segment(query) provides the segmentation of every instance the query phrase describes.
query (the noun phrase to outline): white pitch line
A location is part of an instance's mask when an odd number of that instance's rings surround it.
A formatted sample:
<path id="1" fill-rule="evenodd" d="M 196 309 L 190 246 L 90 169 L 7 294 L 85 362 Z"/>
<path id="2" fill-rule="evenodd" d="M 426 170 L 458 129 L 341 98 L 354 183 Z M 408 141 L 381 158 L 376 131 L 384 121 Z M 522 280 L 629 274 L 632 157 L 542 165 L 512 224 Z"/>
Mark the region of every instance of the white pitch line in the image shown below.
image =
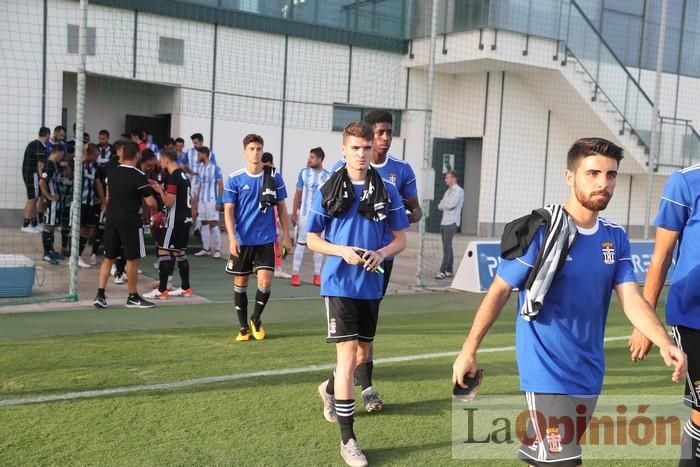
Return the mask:
<path id="1" fill-rule="evenodd" d="M 146 391 L 163 390 L 168 390 L 215 383 L 236 381 L 264 377 L 309 373 L 333 369 L 336 364 L 328 364 L 324 365 L 312 365 L 305 367 L 268 370 L 248 373 L 200 378 L 166 383 L 149 384 L 100 389 L 24 398 L 0 400 L 0 407 L 24 405 L 48 402 L 73 400 Z M 375 364 L 397 363 L 456 356 L 459 352 L 440 352 L 405 356 L 382 358 L 374 360 Z M 498 347 L 479 349 L 477 353 L 490 353 L 510 351 L 516 350 L 514 346 Z M 605 342 L 624 340 L 630 336 L 605 337 Z"/>

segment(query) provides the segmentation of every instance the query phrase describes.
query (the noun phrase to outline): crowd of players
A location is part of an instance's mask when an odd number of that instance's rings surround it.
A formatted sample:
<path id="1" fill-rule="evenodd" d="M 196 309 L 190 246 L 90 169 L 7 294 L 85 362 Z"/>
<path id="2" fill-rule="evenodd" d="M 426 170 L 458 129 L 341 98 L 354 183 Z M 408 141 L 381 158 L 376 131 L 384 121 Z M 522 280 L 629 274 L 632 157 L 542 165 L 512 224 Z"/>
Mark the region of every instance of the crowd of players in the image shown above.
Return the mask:
<path id="1" fill-rule="evenodd" d="M 198 225 L 204 248 L 195 255 L 222 257 L 220 214 L 222 209 L 228 240 L 226 271 L 233 276 L 234 308 L 239 321 L 238 342 L 265 339 L 262 318 L 280 256 L 292 246 L 290 220 L 297 228 L 291 285 L 300 285 L 299 270 L 306 245 L 314 252 L 314 284 L 319 286 L 327 314 L 327 341 L 336 346 L 336 368 L 318 387 L 325 419 L 340 426 L 340 455 L 349 466 L 368 465 L 354 432 L 355 377 L 361 389 L 362 405 L 369 412 L 380 411 L 385 404 L 373 384 L 373 346 L 381 302 L 390 279 L 394 259 L 406 246 L 405 228 L 421 219 L 414 173 L 409 164 L 388 155 L 393 131 L 391 113 L 376 110 L 344 128 L 342 143 L 343 158 L 328 171 L 323 169 L 324 151 L 317 147 L 310 150 L 307 165 L 298 175 L 291 217 L 286 208 L 287 188 L 259 134 L 245 135 L 242 146 L 246 166 L 224 179 L 213 152 L 204 145 L 201 134 L 191 135 L 193 147 L 185 152 L 182 139 L 171 140 L 162 150 L 153 146 L 146 131 L 138 130 L 110 146 L 108 133 L 102 130 L 97 146 L 84 137 L 83 182 L 81 189 L 80 254 L 92 238 L 92 255 L 83 268 L 95 262 L 102 242 L 105 249 L 94 306 L 107 307 L 106 287 L 109 276 L 127 273 L 129 292 L 126 307 L 152 308 L 150 300 L 192 295 L 186 247 L 192 230 Z M 531 465 L 580 465 L 580 440 L 586 429 L 565 437 L 557 424 L 541 426 L 540 414 L 546 421 L 585 418 L 587 425 L 602 387 L 604 369 L 603 337 L 612 290 L 618 294 L 623 310 L 635 328 L 629 343 L 633 361 L 643 359 L 653 343 L 659 347 L 665 363 L 674 367 L 673 381 L 686 380 L 686 401 L 693 409 L 683 432 L 681 465 L 696 465 L 700 457 L 700 369 L 695 344 L 700 342 L 700 301 L 695 280 L 699 280 L 700 165 L 675 173 L 667 183 L 658 212 L 656 245 L 643 295 L 638 291 L 626 232 L 617 224 L 599 215 L 612 197 L 623 150 L 600 137 L 576 140 L 567 156 L 566 182 L 571 190 L 567 203 L 517 219 L 519 229 L 511 229 L 519 253 L 500 262 L 495 279 L 476 315 L 453 369 L 454 389 L 475 390 L 483 374 L 477 367 L 476 351 L 515 288 L 519 289 L 516 346 L 521 385 L 531 415 L 519 457 Z M 28 199 L 22 232 L 41 232 L 45 261 L 55 264 L 66 255 L 73 165 L 63 127 L 57 127 L 51 137 L 46 127 L 26 149 L 23 171 Z M 153 291 L 141 297 L 136 289 L 139 259 L 145 256 L 143 225 L 147 219 L 156 244 L 159 281 Z M 667 323 L 673 326 L 674 343 L 654 312 L 675 246 L 679 246 L 666 309 Z M 248 281 L 251 274 L 256 274 L 255 310 L 248 316 Z M 176 265 L 182 285 L 174 290 L 168 284 Z M 53 231 L 61 228 L 62 252 L 54 250 Z"/>

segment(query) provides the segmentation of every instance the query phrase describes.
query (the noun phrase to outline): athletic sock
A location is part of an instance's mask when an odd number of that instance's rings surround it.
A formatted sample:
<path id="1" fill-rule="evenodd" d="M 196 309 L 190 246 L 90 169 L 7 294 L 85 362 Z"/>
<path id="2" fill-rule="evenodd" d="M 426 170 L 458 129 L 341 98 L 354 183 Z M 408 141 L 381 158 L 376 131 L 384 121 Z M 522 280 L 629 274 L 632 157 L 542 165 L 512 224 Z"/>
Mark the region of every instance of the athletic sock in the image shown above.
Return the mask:
<path id="1" fill-rule="evenodd" d="M 681 440 L 681 454 L 679 462 L 679 467 L 694 467 L 700 464 L 700 456 L 698 456 L 698 450 L 700 447 L 700 426 L 694 424 L 692 420 L 689 420 L 684 427 Z"/>
<path id="2" fill-rule="evenodd" d="M 220 229 L 218 225 L 213 225 L 215 226 L 211 226 L 211 236 L 210 247 L 215 251 L 221 251 L 221 233 Z"/>
<path id="3" fill-rule="evenodd" d="M 323 260 L 323 255 L 320 253 L 314 253 L 313 257 L 314 259 L 314 273 L 315 275 L 319 275 L 321 271 Z"/>
<path id="4" fill-rule="evenodd" d="M 354 439 L 355 435 L 353 429 L 355 403 L 354 399 L 343 400 L 335 399 L 335 406 L 337 421 L 340 427 L 341 437 L 343 444 L 347 444 L 350 439 Z"/>
<path id="5" fill-rule="evenodd" d="M 335 374 L 335 370 L 330 374 L 332 375 L 328 378 L 328 382 L 326 388 L 326 393 L 330 395 L 334 395 L 334 390 Z"/>
<path id="6" fill-rule="evenodd" d="M 356 370 L 357 374 L 362 390 L 364 390 L 372 386 L 372 381 L 373 361 L 361 363 Z"/>
<path id="7" fill-rule="evenodd" d="M 39 218 L 35 217 L 31 219 L 31 223 L 32 227 L 36 227 L 38 224 L 38 219 Z"/>
<path id="8" fill-rule="evenodd" d="M 79 255 L 80 257 L 83 253 L 88 240 L 88 237 L 81 235 L 80 234 L 79 241 Z"/>
<path id="9" fill-rule="evenodd" d="M 270 288 L 258 288 L 256 294 L 254 311 L 250 319 L 257 325 L 259 325 L 261 315 L 270 296 Z"/>
<path id="10" fill-rule="evenodd" d="M 202 243 L 202 249 L 205 250 L 209 251 L 210 249 L 210 234 L 209 225 L 202 225 L 200 230 L 200 234 Z"/>
<path id="11" fill-rule="evenodd" d="M 305 244 L 296 243 L 293 259 L 293 273 L 298 275 L 302 263 L 305 250 Z"/>
<path id="12" fill-rule="evenodd" d="M 247 292 L 247 288 L 234 285 L 234 305 L 239 321 L 240 327 L 247 329 L 249 326 L 247 322 L 247 309 L 248 303 Z"/>
<path id="13" fill-rule="evenodd" d="M 159 268 L 159 286 L 158 288 L 161 293 L 167 290 L 168 280 L 172 266 L 172 261 L 169 255 L 167 256 L 158 256 Z"/>
<path id="14" fill-rule="evenodd" d="M 24 218 L 23 221 L 23 227 L 27 228 L 30 224 L 30 219 L 28 218 Z"/>
<path id="15" fill-rule="evenodd" d="M 104 233 L 104 226 L 100 225 L 97 229 L 94 236 L 92 244 L 92 254 L 97 255 L 99 254 L 99 249 Z"/>
<path id="16" fill-rule="evenodd" d="M 115 274 L 116 276 L 120 276 L 124 274 L 125 272 L 126 260 L 122 257 L 120 257 L 116 259 L 115 263 L 116 267 Z"/>
<path id="17" fill-rule="evenodd" d="M 44 251 L 44 254 L 47 254 L 53 250 L 54 236 L 52 231 L 43 230 L 41 234 L 42 239 L 42 243 Z"/>
<path id="18" fill-rule="evenodd" d="M 105 289 L 103 288 L 98 288 L 98 295 L 102 297 L 106 296 L 105 295 Z"/>
<path id="19" fill-rule="evenodd" d="M 190 289 L 190 279 L 189 275 L 190 271 L 190 267 L 187 255 L 183 255 L 178 257 L 177 255 L 176 260 L 181 280 L 181 287 L 184 291 Z"/>

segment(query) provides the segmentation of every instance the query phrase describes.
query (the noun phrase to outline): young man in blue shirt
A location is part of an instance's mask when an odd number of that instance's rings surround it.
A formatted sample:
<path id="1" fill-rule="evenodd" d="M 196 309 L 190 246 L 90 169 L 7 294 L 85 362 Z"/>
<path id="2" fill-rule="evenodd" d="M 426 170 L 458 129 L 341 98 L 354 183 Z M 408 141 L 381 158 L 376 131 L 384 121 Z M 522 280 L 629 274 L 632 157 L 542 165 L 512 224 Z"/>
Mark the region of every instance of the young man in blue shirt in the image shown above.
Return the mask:
<path id="1" fill-rule="evenodd" d="M 565 178 L 571 192 L 564 208 L 579 231 L 560 270 L 554 278 L 535 319 L 521 311 L 516 318 L 516 351 L 520 377 L 520 390 L 525 392 L 529 410 L 533 413 L 540 411 L 548 422 L 552 417 L 573 419 L 582 416 L 577 410 L 583 403 L 587 424 L 602 387 L 605 366 L 603 346 L 604 333 L 611 294 L 615 289 L 626 317 L 657 345 L 666 364 L 674 367 L 672 379 L 677 382 L 686 374 L 686 356 L 673 342 L 651 308 L 641 295 L 633 271 L 627 234 L 621 226 L 599 216 L 599 212 L 605 209 L 613 193 L 622 149 L 601 138 L 585 138 L 577 141 L 569 151 Z M 511 260 L 502 260 L 493 283 L 477 312 L 461 351 L 453 366 L 453 382 L 463 387 L 465 374 L 473 378 L 477 371 L 476 352 L 487 331 L 496 320 L 514 288 L 519 288 L 519 311 L 527 298 L 526 280 L 537 259 L 545 229 L 541 226 L 522 256 Z M 522 443 L 518 457 L 532 465 L 578 465 L 581 461 L 580 437 L 585 433 L 567 434 L 564 425 L 543 426 L 529 419 L 528 436 L 532 441 Z"/>
<path id="2" fill-rule="evenodd" d="M 680 466 L 694 466 L 700 464 L 700 372 L 700 287 L 700 191 L 700 163 L 683 170 L 673 173 L 665 185 L 655 223 L 656 227 L 655 244 L 644 287 L 644 297 L 655 309 L 672 261 L 674 249 L 678 248 L 675 265 L 666 301 L 665 313 L 667 324 L 671 325 L 676 343 L 688 355 L 688 373 L 686 381 L 684 402 L 691 408 L 690 419 L 684 427 Z M 629 341 L 632 360 L 643 359 L 652 344 L 639 330 L 635 329 Z"/>
<path id="3" fill-rule="evenodd" d="M 389 111 L 376 109 L 365 114 L 364 120 L 373 130 L 371 166 L 376 169 L 383 179 L 388 181 L 396 187 L 408 213 L 409 223 L 418 223 L 423 215 L 419 204 L 416 180 L 415 174 L 410 164 L 389 154 L 393 136 L 393 116 Z M 358 355 L 358 361 L 364 362 L 357 367 L 357 378 L 362 390 L 363 406 L 368 413 L 383 410 L 384 402 L 373 384 L 373 342 L 368 348 L 369 356 Z M 382 264 L 384 271 L 383 297 L 386 293 L 393 268 L 394 258 L 390 256 L 386 258 Z M 344 161 L 338 161 L 333 167 L 331 173 L 343 166 Z M 391 235 L 387 233 L 387 241 L 391 240 Z"/>
<path id="4" fill-rule="evenodd" d="M 347 464 L 353 466 L 367 466 L 367 461 L 358 444 L 353 430 L 354 408 L 353 374 L 358 365 L 357 354 L 369 356 L 369 348 L 375 336 L 379 305 L 383 294 L 384 281 L 381 272 L 381 262 L 401 252 L 407 245 L 404 230 L 409 224 L 398 191 L 391 183 L 385 183 L 370 165 L 373 135 L 372 127 L 363 122 L 353 122 L 344 129 L 342 148 L 346 163 L 315 193 L 307 224 L 309 249 L 327 256 L 321 279 L 321 294 L 325 299 L 328 324 L 327 342 L 336 344 L 337 360 L 334 382 L 332 386 L 325 381 L 317 388 L 324 403 L 324 417 L 330 422 L 338 421 L 341 433 L 341 455 Z M 391 238 L 387 241 L 387 231 Z"/>
<path id="5" fill-rule="evenodd" d="M 225 219 L 229 240 L 230 256 L 225 270 L 234 276 L 234 305 L 240 322 L 240 331 L 236 337 L 236 341 L 248 341 L 251 334 L 257 340 L 264 340 L 265 334 L 260 317 L 269 298 L 275 262 L 274 243 L 277 236 L 274 209 L 276 204 L 282 228 L 282 243 L 287 249 L 291 248 L 289 233 L 289 224 L 285 201 L 287 195 L 285 185 L 280 174 L 272 168 L 263 171 L 262 157 L 264 140 L 260 135 L 250 134 L 243 139 L 243 153 L 246 160 L 246 167 L 231 174 L 225 182 L 223 198 Z M 247 296 L 248 276 L 255 271 L 257 276 L 257 288 L 254 311 L 248 322 L 247 311 L 248 300 Z M 269 189 L 265 186 L 267 181 L 271 185 Z"/>

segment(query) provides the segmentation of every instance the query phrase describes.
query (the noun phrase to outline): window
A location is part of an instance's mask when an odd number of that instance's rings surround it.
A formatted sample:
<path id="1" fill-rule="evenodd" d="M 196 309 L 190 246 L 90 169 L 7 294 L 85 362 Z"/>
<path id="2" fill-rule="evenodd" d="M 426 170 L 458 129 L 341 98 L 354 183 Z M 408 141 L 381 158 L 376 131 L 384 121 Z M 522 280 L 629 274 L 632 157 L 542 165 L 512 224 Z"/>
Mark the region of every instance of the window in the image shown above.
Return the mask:
<path id="1" fill-rule="evenodd" d="M 361 107 L 339 104 L 334 104 L 333 109 L 333 114 L 332 131 L 343 131 L 346 125 L 354 121 L 362 120 L 367 113 L 373 110 L 377 110 L 376 108 L 366 107 Z M 392 109 L 384 109 L 393 115 L 393 136 L 400 136 L 401 120 L 401 111 Z"/>
<path id="2" fill-rule="evenodd" d="M 184 65 L 184 41 L 185 40 L 161 36 L 159 42 L 159 62 L 165 64 L 180 65 Z"/>
<path id="3" fill-rule="evenodd" d="M 72 54 L 79 54 L 79 26 L 77 25 L 68 24 L 67 33 L 67 53 Z M 95 56 L 96 46 L 96 28 L 92 27 L 88 27 L 86 36 L 87 40 L 87 55 Z"/>

